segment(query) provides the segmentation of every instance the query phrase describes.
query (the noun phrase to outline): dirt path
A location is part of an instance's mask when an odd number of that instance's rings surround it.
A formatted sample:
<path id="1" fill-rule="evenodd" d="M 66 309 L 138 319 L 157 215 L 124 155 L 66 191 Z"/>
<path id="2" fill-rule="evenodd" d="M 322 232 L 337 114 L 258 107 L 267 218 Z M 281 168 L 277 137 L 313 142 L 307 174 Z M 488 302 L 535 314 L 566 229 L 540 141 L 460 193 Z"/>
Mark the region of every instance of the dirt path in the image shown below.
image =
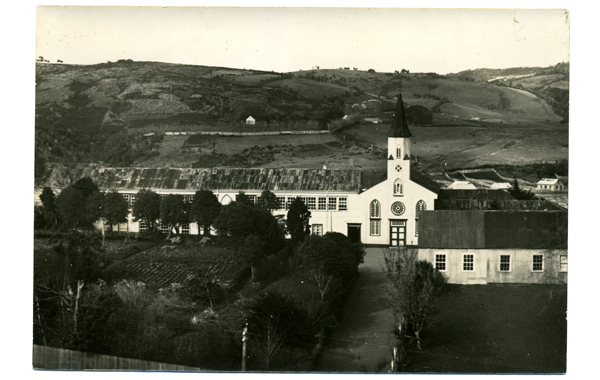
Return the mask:
<path id="1" fill-rule="evenodd" d="M 391 331 L 393 320 L 392 312 L 388 305 L 390 301 L 387 289 L 387 280 L 382 268 L 384 264 L 382 248 L 368 248 L 364 261 L 359 268 L 359 275 L 353 290 L 350 294 L 342 311 L 338 326 L 327 339 L 323 348 L 317 367 L 317 371 L 324 372 L 379 372 L 387 366 L 391 358 L 393 341 Z"/>

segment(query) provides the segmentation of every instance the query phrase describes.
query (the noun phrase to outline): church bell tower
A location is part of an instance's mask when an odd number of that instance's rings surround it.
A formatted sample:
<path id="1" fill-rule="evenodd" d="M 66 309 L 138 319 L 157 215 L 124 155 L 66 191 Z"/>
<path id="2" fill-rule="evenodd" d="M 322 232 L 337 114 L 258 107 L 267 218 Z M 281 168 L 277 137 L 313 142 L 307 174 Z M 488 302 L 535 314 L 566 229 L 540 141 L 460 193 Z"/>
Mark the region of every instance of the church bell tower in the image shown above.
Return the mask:
<path id="1" fill-rule="evenodd" d="M 390 131 L 388 134 L 388 148 L 387 161 L 388 159 L 387 171 L 388 179 L 400 179 L 406 183 L 410 177 L 410 164 L 411 132 L 409 131 L 404 105 L 401 94 L 398 94 L 398 98 L 394 117 Z"/>

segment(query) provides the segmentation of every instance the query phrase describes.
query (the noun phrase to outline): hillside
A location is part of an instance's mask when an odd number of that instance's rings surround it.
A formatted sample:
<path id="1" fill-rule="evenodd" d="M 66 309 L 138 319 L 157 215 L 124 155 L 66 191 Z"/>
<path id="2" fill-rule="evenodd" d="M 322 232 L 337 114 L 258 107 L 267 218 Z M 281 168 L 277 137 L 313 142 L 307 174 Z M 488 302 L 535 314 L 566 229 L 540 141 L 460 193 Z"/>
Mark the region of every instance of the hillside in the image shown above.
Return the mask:
<path id="1" fill-rule="evenodd" d="M 349 114 L 352 120 L 362 121 L 363 117 L 379 117 L 385 122 L 391 120 L 395 97 L 401 87 L 411 125 L 431 127 L 456 126 L 482 127 L 498 126 L 557 125 L 563 119 L 557 98 L 568 101 L 568 67 L 539 69 L 507 71 L 478 70 L 443 76 L 433 73 L 409 73 L 405 71 L 392 73 L 346 69 L 322 69 L 283 73 L 213 67 L 122 60 L 118 62 L 84 66 L 77 65 L 36 63 L 36 156 L 40 161 L 87 162 L 103 162 L 110 165 L 167 164 L 162 158 L 172 141 L 161 133 L 143 137 L 153 132 L 182 131 L 224 131 L 256 129 L 295 130 L 316 130 L 343 126 L 342 117 Z M 186 139 L 180 140 L 168 163 L 190 165 L 210 152 L 179 151 Z M 257 121 L 256 127 L 245 127 L 242 122 L 251 114 Z M 208 159 L 214 165 L 237 161 L 229 159 Z M 350 145 L 345 142 L 336 146 L 348 149 Z M 185 155 L 184 161 L 174 156 Z"/>

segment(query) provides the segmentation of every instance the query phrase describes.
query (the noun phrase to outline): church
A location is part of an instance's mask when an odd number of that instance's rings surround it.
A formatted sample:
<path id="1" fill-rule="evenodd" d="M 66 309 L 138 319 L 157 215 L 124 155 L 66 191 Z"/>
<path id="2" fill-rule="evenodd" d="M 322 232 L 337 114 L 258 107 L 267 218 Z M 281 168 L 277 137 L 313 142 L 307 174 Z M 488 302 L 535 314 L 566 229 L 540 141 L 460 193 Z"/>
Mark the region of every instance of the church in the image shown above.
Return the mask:
<path id="1" fill-rule="evenodd" d="M 278 207 L 272 214 L 285 216 L 290 205 L 295 198 L 300 198 L 311 212 L 311 233 L 319 235 L 329 232 L 339 232 L 368 245 L 393 246 L 417 246 L 419 234 L 419 211 L 432 210 L 441 185 L 411 167 L 411 133 L 409 129 L 401 95 L 399 95 L 392 124 L 388 135 L 387 170 L 329 169 L 208 168 L 119 168 L 107 167 L 97 164 L 51 165 L 44 185 L 56 190 L 64 188 L 65 184 L 86 176 L 90 176 L 102 191 L 118 191 L 132 205 L 139 190 L 151 190 L 163 196 L 170 194 L 181 194 L 190 203 L 197 190 L 211 190 L 222 204 L 226 205 L 235 200 L 237 193 L 244 192 L 252 201 L 256 201 L 264 189 L 277 195 Z M 130 214 L 128 223 L 113 226 L 115 231 L 142 232 L 147 228 L 143 223 L 133 222 Z M 198 234 L 203 232 L 194 224 L 182 228 L 183 234 Z"/>

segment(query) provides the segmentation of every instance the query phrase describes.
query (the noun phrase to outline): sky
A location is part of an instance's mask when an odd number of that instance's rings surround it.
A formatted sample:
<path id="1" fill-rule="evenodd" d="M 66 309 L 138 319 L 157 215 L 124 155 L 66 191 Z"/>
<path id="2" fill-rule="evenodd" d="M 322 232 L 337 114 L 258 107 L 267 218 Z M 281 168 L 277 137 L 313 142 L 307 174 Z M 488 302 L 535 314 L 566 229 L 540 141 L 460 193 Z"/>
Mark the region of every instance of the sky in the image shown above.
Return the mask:
<path id="1" fill-rule="evenodd" d="M 340 8 L 140 7 L 39 6 L 37 10 L 36 39 L 36 56 L 42 56 L 51 62 L 61 59 L 64 63 L 90 64 L 127 59 L 138 61 L 155 61 L 285 72 L 310 69 L 316 66 L 323 68 L 356 67 L 362 70 L 372 69 L 383 72 L 407 69 L 413 72 L 436 72 L 442 74 L 477 68 L 502 68 L 528 66 L 548 66 L 569 60 L 569 13 L 562 9 L 410 9 L 388 8 Z"/>

